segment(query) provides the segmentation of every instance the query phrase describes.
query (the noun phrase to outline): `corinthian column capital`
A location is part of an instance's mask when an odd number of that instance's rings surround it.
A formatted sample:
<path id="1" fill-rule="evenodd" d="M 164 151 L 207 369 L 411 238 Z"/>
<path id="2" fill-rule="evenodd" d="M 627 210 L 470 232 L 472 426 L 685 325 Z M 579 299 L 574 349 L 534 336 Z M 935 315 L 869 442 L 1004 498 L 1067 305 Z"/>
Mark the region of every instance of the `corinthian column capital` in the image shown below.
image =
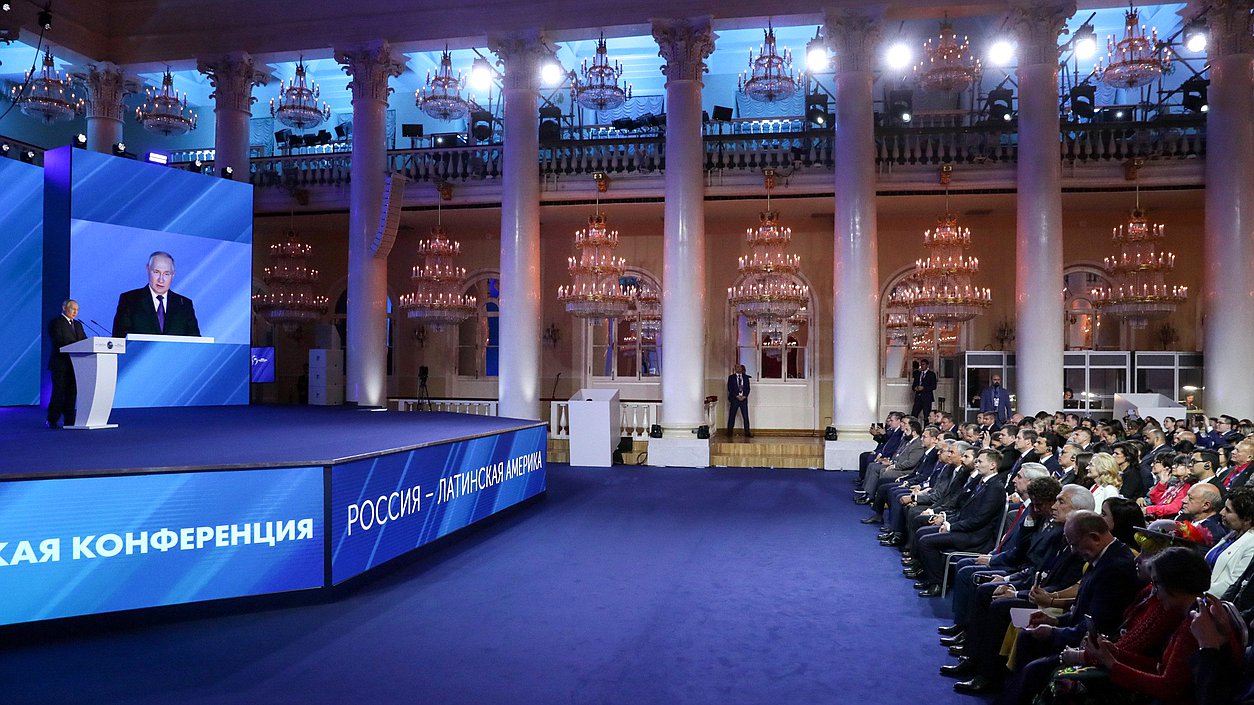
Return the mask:
<path id="1" fill-rule="evenodd" d="M 830 10 L 825 13 L 824 35 L 835 56 L 836 73 L 843 73 L 873 71 L 876 65 L 878 48 L 881 36 L 881 28 L 882 8 L 867 8 L 855 10 L 844 9 L 838 10 Z"/>
<path id="2" fill-rule="evenodd" d="M 252 94 L 252 87 L 260 85 L 265 85 L 268 81 L 268 75 L 257 68 L 254 58 L 244 52 L 237 52 L 207 59 L 198 60 L 197 71 L 207 76 L 215 91 L 209 95 L 216 100 L 216 109 L 229 109 L 250 113 L 250 106 L 257 100 Z"/>
<path id="3" fill-rule="evenodd" d="M 388 84 L 390 78 L 400 76 L 404 70 L 404 62 L 395 55 L 389 43 L 385 41 L 377 41 L 335 49 L 335 59 L 352 79 L 348 85 L 354 103 L 370 100 L 386 103 L 393 90 Z"/>
<path id="4" fill-rule="evenodd" d="M 701 82 L 704 73 L 709 71 L 705 61 L 714 50 L 716 35 L 712 32 L 709 16 L 691 19 L 656 19 L 652 21 L 652 34 L 659 47 L 659 55 L 666 60 L 661 72 L 670 80 L 685 80 Z"/>
<path id="5" fill-rule="evenodd" d="M 1059 57 L 1059 38 L 1066 22 L 1076 11 L 1076 0 L 1012 0 L 1010 4 L 1009 24 L 1019 43 L 1018 52 L 1021 65 L 1051 64 L 1057 65 Z"/>
<path id="6" fill-rule="evenodd" d="M 488 36 L 488 47 L 504 63 L 503 80 L 503 87 L 508 90 L 528 90 L 537 91 L 539 87 L 539 72 L 542 61 L 553 56 L 553 51 L 543 33 L 535 30 L 526 30 L 505 34 Z"/>

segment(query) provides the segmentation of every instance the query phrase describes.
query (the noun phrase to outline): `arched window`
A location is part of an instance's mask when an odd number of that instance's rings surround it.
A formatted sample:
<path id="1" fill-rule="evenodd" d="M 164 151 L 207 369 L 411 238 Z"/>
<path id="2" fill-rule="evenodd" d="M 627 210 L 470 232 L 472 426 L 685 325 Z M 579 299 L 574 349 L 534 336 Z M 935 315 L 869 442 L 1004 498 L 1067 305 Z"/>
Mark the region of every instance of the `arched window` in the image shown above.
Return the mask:
<path id="1" fill-rule="evenodd" d="M 642 309 L 636 308 L 626 317 L 587 322 L 590 345 L 592 377 L 605 380 L 645 380 L 658 378 L 661 374 L 660 337 L 660 319 L 639 315 Z M 642 270 L 629 269 L 622 279 L 623 285 L 636 291 L 651 291 L 660 297 L 661 288 L 654 276 Z"/>
<path id="2" fill-rule="evenodd" d="M 1066 314 L 1065 329 L 1065 350 L 1121 349 L 1121 334 L 1119 324 L 1109 318 L 1103 319 L 1093 305 L 1093 288 L 1109 286 L 1109 281 L 1102 270 L 1092 266 L 1079 265 L 1066 268 L 1064 273 L 1065 309 Z"/>
<path id="3" fill-rule="evenodd" d="M 778 330 L 768 331 L 758 330 L 746 317 L 735 312 L 737 363 L 745 366 L 747 374 L 754 378 L 765 381 L 778 380 L 805 380 L 811 376 L 809 365 L 811 354 L 811 313 L 814 309 L 813 290 L 811 287 L 811 298 L 807 305 Z M 794 276 L 792 283 L 808 286 L 808 282 Z M 742 283 L 739 278 L 734 285 Z"/>
<path id="4" fill-rule="evenodd" d="M 345 290 L 337 300 L 331 319 L 339 334 L 341 343 L 345 347 L 347 359 L 347 290 Z M 394 335 L 393 302 L 390 296 L 386 300 L 387 321 L 386 326 L 387 348 L 387 372 L 389 376 L 393 374 L 394 356 Z"/>
<path id="5" fill-rule="evenodd" d="M 499 376 L 499 351 L 500 278 L 498 272 L 487 272 L 470 280 L 464 292 L 478 298 L 478 308 L 475 315 L 460 323 L 458 331 L 458 345 L 457 372 L 459 376 L 478 378 Z"/>

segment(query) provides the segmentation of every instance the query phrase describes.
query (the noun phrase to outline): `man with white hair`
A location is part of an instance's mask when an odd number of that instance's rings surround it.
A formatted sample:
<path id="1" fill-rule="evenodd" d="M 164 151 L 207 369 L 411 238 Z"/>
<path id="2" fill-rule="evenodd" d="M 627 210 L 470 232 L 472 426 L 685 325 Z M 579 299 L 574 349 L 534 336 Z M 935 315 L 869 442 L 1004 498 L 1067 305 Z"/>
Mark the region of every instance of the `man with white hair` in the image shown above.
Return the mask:
<path id="1" fill-rule="evenodd" d="M 113 337 L 125 337 L 128 333 L 188 336 L 201 336 L 192 300 L 172 291 L 171 286 L 176 273 L 173 255 L 163 251 L 157 251 L 150 254 L 145 268 L 148 276 L 148 285 L 120 294 L 113 325 Z"/>

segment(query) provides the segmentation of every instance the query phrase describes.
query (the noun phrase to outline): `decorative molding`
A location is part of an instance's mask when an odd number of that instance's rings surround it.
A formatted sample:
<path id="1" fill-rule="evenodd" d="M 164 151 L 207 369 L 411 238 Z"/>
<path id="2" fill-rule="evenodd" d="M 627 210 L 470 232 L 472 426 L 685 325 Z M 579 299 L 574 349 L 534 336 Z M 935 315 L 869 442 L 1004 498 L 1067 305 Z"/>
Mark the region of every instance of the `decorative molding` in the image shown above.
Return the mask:
<path id="1" fill-rule="evenodd" d="M 881 37 L 883 9 L 874 11 L 830 10 L 825 13 L 824 32 L 828 44 L 833 53 L 837 73 L 849 73 L 875 71 L 878 59 L 877 55 Z"/>
<path id="2" fill-rule="evenodd" d="M 539 91 L 539 69 L 542 61 L 553 56 L 554 52 L 543 33 L 532 30 L 527 30 L 509 34 L 488 36 L 488 47 L 504 65 L 503 76 L 503 89 Z"/>
<path id="3" fill-rule="evenodd" d="M 265 85 L 270 77 L 264 72 L 257 69 L 255 60 L 249 54 L 238 52 L 197 62 L 197 70 L 208 77 L 215 90 L 209 96 L 215 99 L 215 111 L 223 109 L 251 113 L 250 106 L 257 100 L 252 94 L 252 86 Z"/>
<path id="4" fill-rule="evenodd" d="M 334 55 L 337 62 L 341 64 L 346 74 L 352 78 L 347 87 L 352 93 L 354 105 L 359 99 L 386 103 L 393 90 L 388 84 L 390 78 L 400 76 L 405 68 L 404 62 L 398 59 L 393 53 L 389 43 L 385 41 L 373 42 L 336 49 Z"/>
<path id="5" fill-rule="evenodd" d="M 1242 54 L 1254 53 L 1254 29 L 1251 25 L 1251 9 L 1249 0 L 1215 0 L 1210 5 L 1206 17 L 1210 33 L 1208 57 L 1213 58 Z"/>
<path id="6" fill-rule="evenodd" d="M 125 108 L 123 101 L 125 97 L 138 92 L 139 86 L 138 82 L 126 76 L 122 68 L 110 62 L 102 62 L 89 65 L 86 72 L 75 76 L 87 87 L 86 114 L 88 119 L 109 119 L 121 122 L 124 116 Z"/>
<path id="7" fill-rule="evenodd" d="M 1021 65 L 1051 64 L 1057 67 L 1059 56 L 1059 38 L 1066 22 L 1076 11 L 1076 0 L 1013 0 L 1010 4 L 1009 23 L 1013 33 L 1019 40 L 1018 53 Z"/>
<path id="8" fill-rule="evenodd" d="M 709 71 L 705 59 L 711 55 L 715 46 L 716 35 L 711 31 L 711 19 L 707 16 L 693 19 L 652 19 L 652 34 L 659 47 L 658 55 L 666 61 L 661 70 L 668 80 L 687 80 L 702 83 L 703 74 Z"/>

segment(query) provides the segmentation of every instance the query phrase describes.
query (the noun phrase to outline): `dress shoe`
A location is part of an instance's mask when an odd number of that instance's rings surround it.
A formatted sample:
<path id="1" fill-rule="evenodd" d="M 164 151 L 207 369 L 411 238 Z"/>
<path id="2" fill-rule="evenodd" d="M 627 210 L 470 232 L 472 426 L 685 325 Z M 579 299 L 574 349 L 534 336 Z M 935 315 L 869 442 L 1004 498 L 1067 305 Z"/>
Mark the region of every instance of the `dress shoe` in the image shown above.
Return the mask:
<path id="1" fill-rule="evenodd" d="M 932 586 L 932 582 L 925 580 L 916 581 L 913 585 L 913 589 L 918 590 L 924 590 Z"/>
<path id="2" fill-rule="evenodd" d="M 882 524 L 882 519 L 877 516 L 871 516 L 873 517 L 868 517 L 861 520 L 861 523 L 866 525 L 877 524 Z"/>
<path id="3" fill-rule="evenodd" d="M 919 597 L 929 598 L 934 597 L 939 597 L 941 594 L 941 586 L 934 584 L 925 590 L 921 590 L 917 593 Z"/>
<path id="4" fill-rule="evenodd" d="M 954 625 L 944 626 L 937 628 L 938 633 L 943 636 L 956 636 L 965 632 L 965 626 L 955 624 Z"/>
<path id="5" fill-rule="evenodd" d="M 748 438 L 752 438 L 753 436 L 754 435 L 750 432 L 746 431 L 746 432 L 745 436 Z"/>
<path id="6" fill-rule="evenodd" d="M 60 426 L 56 422 L 52 421 L 46 421 L 45 424 L 47 429 L 56 430 L 60 429 Z"/>
<path id="7" fill-rule="evenodd" d="M 900 539 L 894 536 L 889 537 L 880 539 L 879 542 L 881 546 L 897 548 L 901 545 Z"/>
<path id="8" fill-rule="evenodd" d="M 956 664 L 941 666 L 939 671 L 941 675 L 962 680 L 971 678 L 976 675 L 975 663 L 972 659 L 966 658 L 960 658 Z"/>
<path id="9" fill-rule="evenodd" d="M 953 687 L 954 691 L 960 693 L 978 695 L 993 693 L 999 691 L 1001 688 L 1000 684 L 986 677 L 977 675 L 969 680 L 955 683 Z"/>
<path id="10" fill-rule="evenodd" d="M 964 633 L 951 637 L 941 637 L 939 640 L 940 645 L 947 647 L 964 645 L 966 641 L 966 637 Z"/>
<path id="11" fill-rule="evenodd" d="M 864 496 L 860 497 L 854 499 L 854 503 L 860 505 L 870 505 L 872 501 Z"/>
<path id="12" fill-rule="evenodd" d="M 908 579 L 917 580 L 923 576 L 925 572 L 921 569 L 908 569 L 903 571 L 903 575 Z"/>
<path id="13" fill-rule="evenodd" d="M 968 656 L 964 645 L 948 646 L 948 654 L 953 657 L 960 658 L 964 658 Z"/>
<path id="14" fill-rule="evenodd" d="M 917 565 L 913 558 L 909 557 L 903 557 L 901 560 L 901 565 L 904 567 L 917 567 Z"/>

